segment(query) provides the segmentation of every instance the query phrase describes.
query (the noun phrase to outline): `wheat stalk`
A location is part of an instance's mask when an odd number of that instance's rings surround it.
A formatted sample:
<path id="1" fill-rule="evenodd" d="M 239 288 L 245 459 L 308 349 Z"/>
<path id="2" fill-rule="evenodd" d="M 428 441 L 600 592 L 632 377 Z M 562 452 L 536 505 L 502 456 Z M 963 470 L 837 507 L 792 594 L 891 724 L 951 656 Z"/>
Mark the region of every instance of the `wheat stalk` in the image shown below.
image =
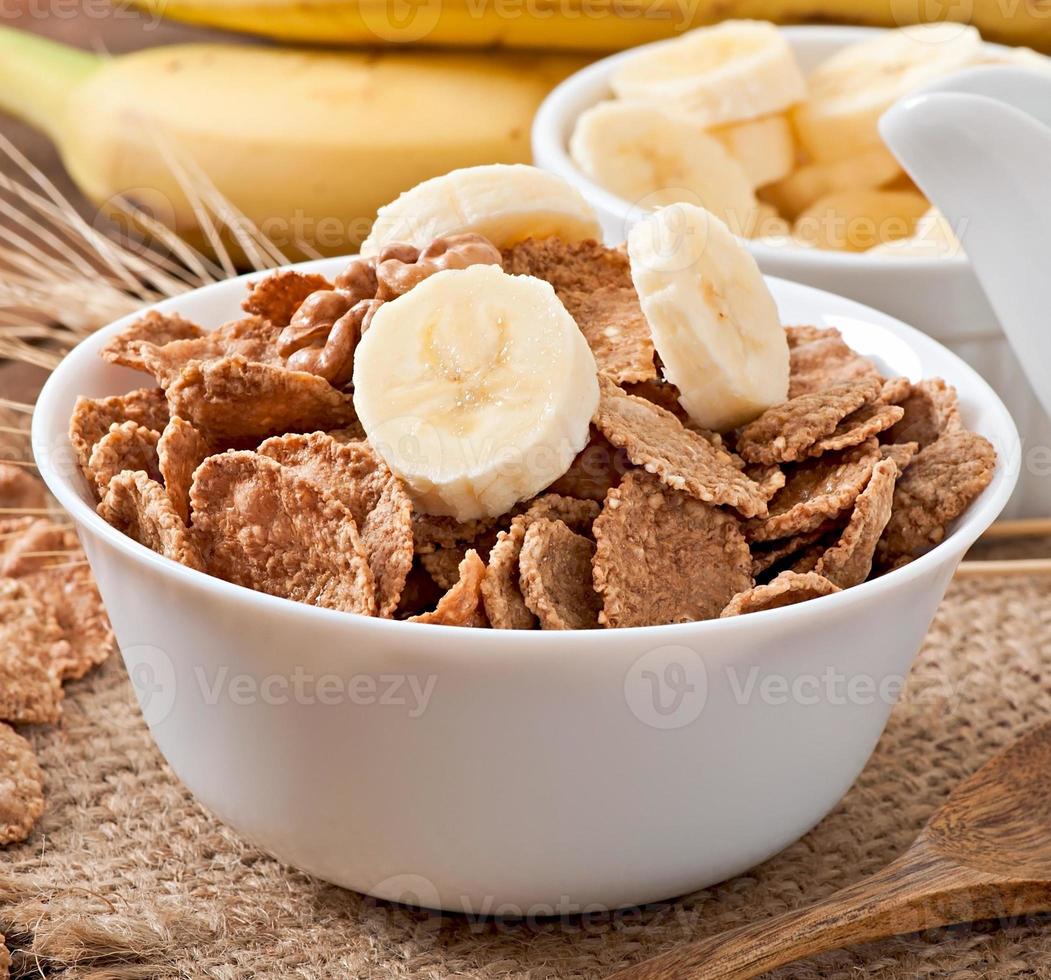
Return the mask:
<path id="1" fill-rule="evenodd" d="M 254 271 L 265 271 L 291 260 L 241 212 L 221 194 L 195 162 L 154 133 L 161 152 L 188 201 L 202 234 L 215 255 L 206 256 L 128 197 L 110 200 L 112 213 L 123 216 L 139 236 L 134 240 L 118 241 L 86 222 L 72 202 L 9 140 L 0 134 L 0 159 L 15 176 L 0 172 L 0 343 L 0 357 L 52 370 L 76 342 L 100 327 L 155 302 L 238 274 L 226 241 L 234 241 Z M 31 413 L 31 407 L 0 399 L 0 408 Z M 306 243 L 296 242 L 297 251 L 312 258 L 315 254 Z"/>

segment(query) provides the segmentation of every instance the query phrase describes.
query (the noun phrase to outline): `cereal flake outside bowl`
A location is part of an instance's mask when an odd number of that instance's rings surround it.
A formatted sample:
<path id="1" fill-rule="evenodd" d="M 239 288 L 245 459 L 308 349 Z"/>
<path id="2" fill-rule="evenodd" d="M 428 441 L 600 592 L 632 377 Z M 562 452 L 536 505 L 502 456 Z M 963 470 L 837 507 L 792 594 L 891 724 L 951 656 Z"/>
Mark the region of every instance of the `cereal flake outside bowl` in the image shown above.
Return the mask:
<path id="1" fill-rule="evenodd" d="M 120 393 L 141 385 L 141 375 L 100 361 L 97 350 L 135 317 L 126 318 L 85 340 L 58 366 L 39 397 L 33 423 L 33 446 L 43 478 L 73 519 L 99 584 L 146 721 L 163 756 L 199 801 L 241 834 L 286 863 L 336 884 L 381 898 L 461 913 L 544 916 L 636 905 L 691 892 L 745 871 L 795 841 L 833 808 L 866 765 L 959 559 L 1002 510 L 1017 478 L 1020 445 L 1011 417 L 987 384 L 960 359 L 920 332 L 856 303 L 797 284 L 770 279 L 783 322 L 838 326 L 848 343 L 894 375 L 943 377 L 958 388 L 964 422 L 993 442 L 1000 459 L 992 482 L 937 547 L 903 568 L 832 596 L 748 616 L 681 625 L 555 633 L 460 629 L 358 617 L 257 593 L 173 563 L 126 537 L 97 516 L 65 433 L 75 398 Z M 213 326 L 237 315 L 244 279 L 224 282 L 167 301 L 156 307 Z M 331 276 L 346 261 L 336 259 L 299 266 Z"/>

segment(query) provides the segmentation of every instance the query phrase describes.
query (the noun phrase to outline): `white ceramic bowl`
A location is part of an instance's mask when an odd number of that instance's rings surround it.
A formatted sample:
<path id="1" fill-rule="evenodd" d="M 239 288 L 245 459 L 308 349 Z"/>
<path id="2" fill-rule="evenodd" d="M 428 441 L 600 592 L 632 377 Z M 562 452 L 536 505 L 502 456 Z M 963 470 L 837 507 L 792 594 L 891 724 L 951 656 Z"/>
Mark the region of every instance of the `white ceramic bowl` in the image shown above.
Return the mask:
<path id="1" fill-rule="evenodd" d="M 942 259 L 882 256 L 827 251 L 749 241 L 744 243 L 766 273 L 829 290 L 881 309 L 935 337 L 974 366 L 1003 398 L 1023 434 L 1025 451 L 1037 453 L 1033 465 L 1023 468 L 1017 492 L 1008 509 L 1014 515 L 1046 516 L 1048 512 L 1048 479 L 1039 454 L 1051 445 L 1051 423 L 1031 389 L 966 258 L 962 255 Z M 616 67 L 635 52 L 627 50 L 596 62 L 569 77 L 550 93 L 535 117 L 532 139 L 535 164 L 559 174 L 579 189 L 597 210 L 608 244 L 619 244 L 641 213 L 635 205 L 597 186 L 578 169 L 568 154 L 568 143 L 577 117 L 589 107 L 612 96 L 609 80 Z M 782 28 L 806 73 L 843 46 L 878 35 L 884 29 L 821 25 Z M 990 51 L 1003 51 L 1002 46 L 989 44 Z"/>
<path id="2" fill-rule="evenodd" d="M 163 756 L 200 801 L 232 827 L 291 865 L 359 892 L 455 911 L 537 915 L 633 905 L 685 893 L 744 871 L 797 839 L 836 804 L 866 762 L 959 559 L 1001 510 L 1012 489 L 1019 442 L 1009 413 L 984 381 L 962 361 L 926 336 L 871 309 L 797 284 L 770 280 L 785 321 L 837 325 L 856 349 L 878 357 L 890 374 L 944 377 L 959 388 L 965 421 L 993 441 L 1002 462 L 991 484 L 941 545 L 903 569 L 830 597 L 775 611 L 688 625 L 564 633 L 469 630 L 369 619 L 285 601 L 209 577 L 156 555 L 101 521 L 73 461 L 66 428 L 77 395 L 105 396 L 143 385 L 143 375 L 102 362 L 96 353 L 130 318 L 89 337 L 58 366 L 40 396 L 33 422 L 33 448 L 44 479 L 75 522 L 101 589 L 146 719 Z M 160 305 L 213 326 L 237 315 L 245 283 L 234 279 Z M 328 259 L 308 266 L 332 277 L 344 263 Z"/>

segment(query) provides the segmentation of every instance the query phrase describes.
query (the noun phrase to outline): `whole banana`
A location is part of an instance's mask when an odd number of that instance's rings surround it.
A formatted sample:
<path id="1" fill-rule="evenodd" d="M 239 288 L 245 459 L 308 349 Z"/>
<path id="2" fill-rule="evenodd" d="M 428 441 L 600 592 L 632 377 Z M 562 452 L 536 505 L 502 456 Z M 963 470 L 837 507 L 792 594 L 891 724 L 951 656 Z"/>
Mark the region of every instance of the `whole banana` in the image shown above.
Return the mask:
<path id="1" fill-rule="evenodd" d="M 8 28 L 0 28 L 0 107 L 37 125 L 56 141 L 69 172 L 88 197 L 100 205 L 121 194 L 140 200 L 156 217 L 196 242 L 199 221 L 186 188 L 210 185 L 283 249 L 304 241 L 322 254 L 342 254 L 355 249 L 367 234 L 377 207 L 429 177 L 479 163 L 530 161 L 529 134 L 533 113 L 550 88 L 584 63 L 580 58 L 562 56 L 416 52 L 339 52 L 202 44 L 161 47 L 107 59 Z"/>
<path id="2" fill-rule="evenodd" d="M 541 0 L 206 0 L 135 0 L 138 6 L 177 20 L 299 42 L 366 44 L 388 43 L 486 47 L 493 46 L 603 51 L 616 50 L 669 37 L 689 29 L 729 18 L 769 20 L 784 24 L 810 21 L 900 27 L 935 17 L 968 21 L 990 40 L 1051 51 L 1051 19 L 1042 1 L 1005 3 L 1000 0 L 971 0 L 967 3 L 926 5 L 916 0 L 731 0 L 562 0 L 552 3 Z"/>

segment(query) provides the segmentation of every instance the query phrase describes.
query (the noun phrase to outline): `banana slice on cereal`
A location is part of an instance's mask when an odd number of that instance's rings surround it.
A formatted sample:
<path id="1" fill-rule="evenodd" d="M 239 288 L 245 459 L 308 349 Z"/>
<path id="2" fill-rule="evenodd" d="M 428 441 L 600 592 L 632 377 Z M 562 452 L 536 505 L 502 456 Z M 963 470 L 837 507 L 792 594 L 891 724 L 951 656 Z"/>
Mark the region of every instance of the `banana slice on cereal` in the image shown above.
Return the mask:
<path id="1" fill-rule="evenodd" d="M 422 248 L 438 237 L 467 233 L 479 233 L 501 249 L 528 238 L 545 238 L 556 236 L 568 241 L 601 240 L 602 234 L 595 212 L 580 193 L 560 177 L 538 168 L 522 164 L 492 164 L 459 169 L 420 183 L 380 209 L 369 235 L 361 246 L 361 255 L 375 255 L 386 245 L 396 242 L 406 242 Z"/>
<path id="2" fill-rule="evenodd" d="M 755 261 L 720 220 L 703 209 L 686 203 L 666 207 L 636 224 L 628 235 L 628 248 L 632 277 L 668 380 L 680 388 L 680 401 L 696 425 L 721 432 L 742 424 L 787 398 L 790 354 L 776 305 Z"/>
<path id="3" fill-rule="evenodd" d="M 518 502 L 532 497 L 562 475 L 585 445 L 599 395 L 595 360 L 581 332 L 548 283 L 530 276 L 512 276 L 489 264 L 438 272 L 398 298 L 380 306 L 356 351 L 354 367 L 354 404 L 369 441 L 407 486 L 418 510 L 463 521 L 502 515 Z"/>

